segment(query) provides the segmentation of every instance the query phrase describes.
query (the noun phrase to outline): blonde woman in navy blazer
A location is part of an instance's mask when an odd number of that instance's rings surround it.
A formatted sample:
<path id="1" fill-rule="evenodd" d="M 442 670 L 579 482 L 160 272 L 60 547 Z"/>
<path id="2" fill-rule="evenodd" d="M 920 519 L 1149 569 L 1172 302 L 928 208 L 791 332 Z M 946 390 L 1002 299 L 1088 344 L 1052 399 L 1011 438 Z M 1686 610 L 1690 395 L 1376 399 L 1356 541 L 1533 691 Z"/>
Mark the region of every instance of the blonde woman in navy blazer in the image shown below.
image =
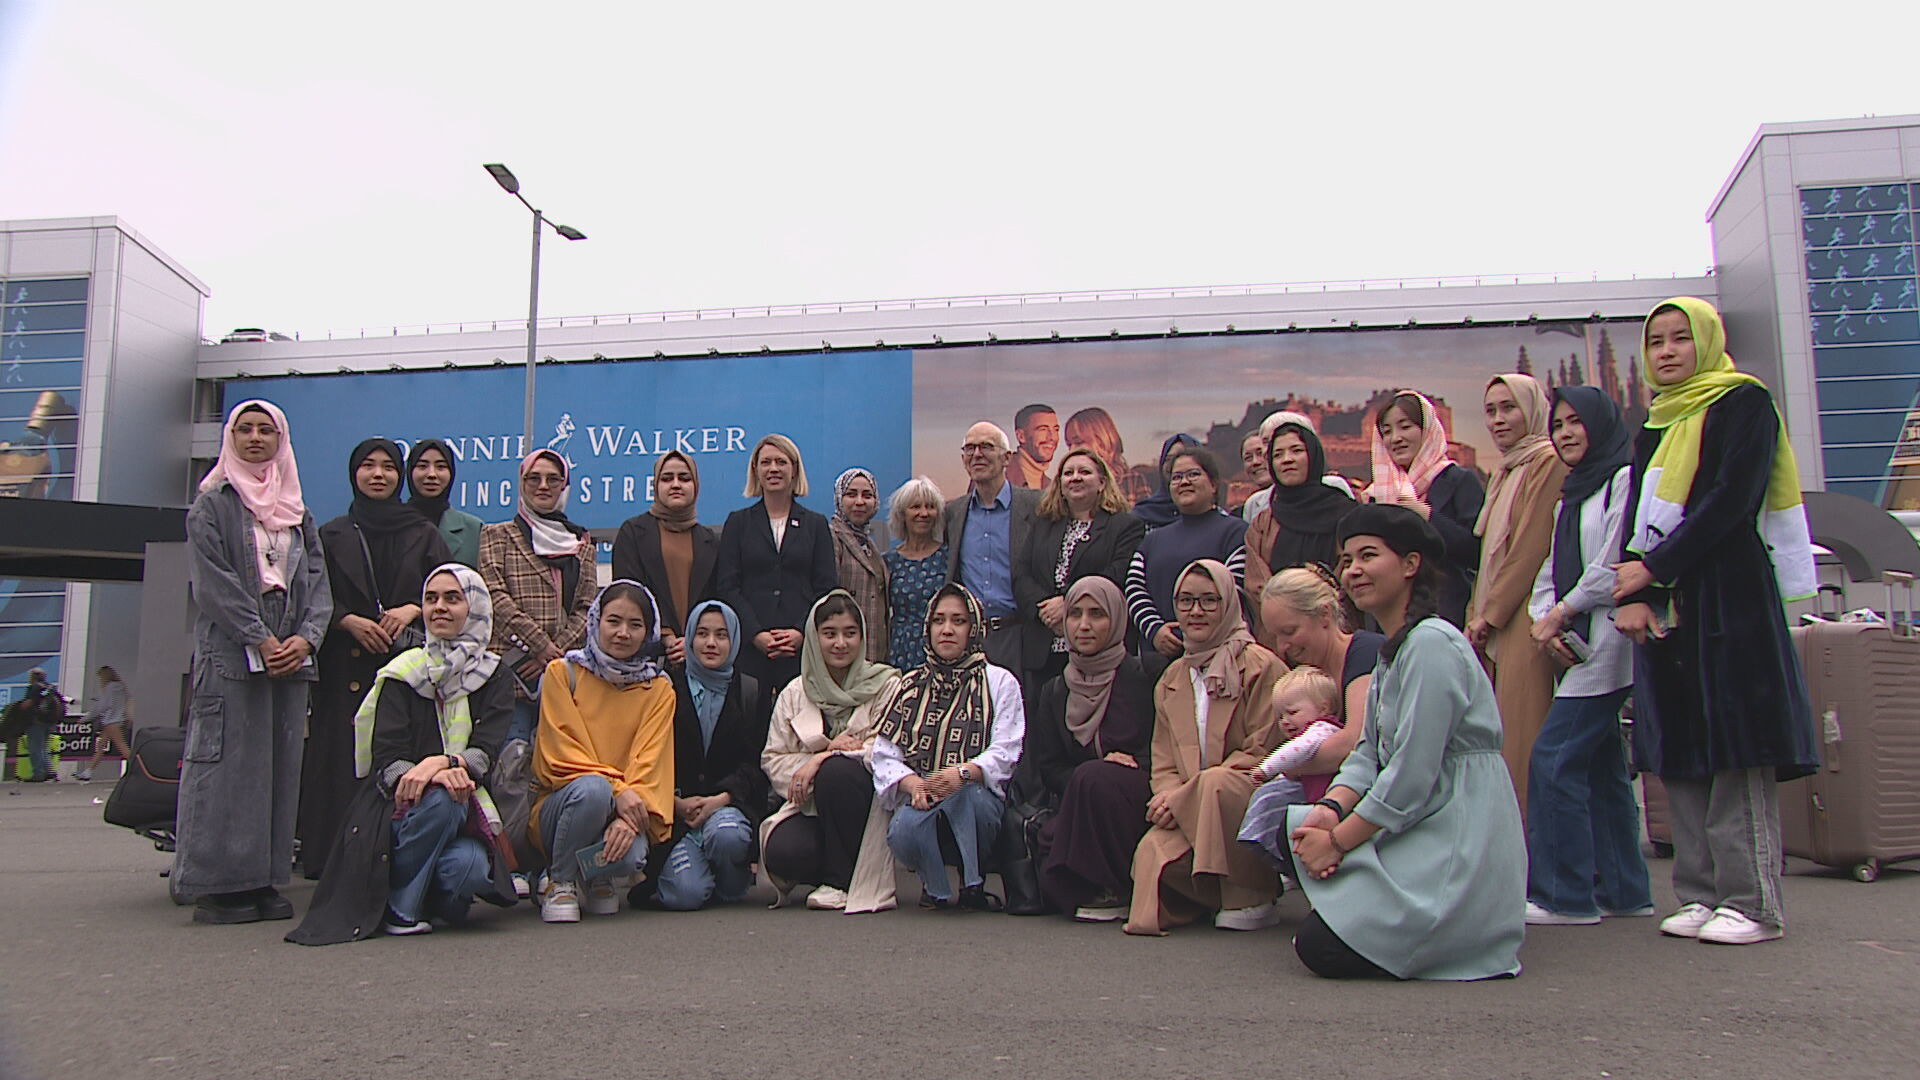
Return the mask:
<path id="1" fill-rule="evenodd" d="M 761 438 L 750 457 L 744 494 L 760 500 L 729 515 L 721 531 L 714 594 L 738 613 L 745 642 L 738 663 L 741 669 L 758 680 L 773 695 L 799 674 L 802 627 L 815 600 L 838 586 L 835 549 L 827 518 L 796 501 L 809 491 L 799 450 L 789 437 L 775 433 Z"/>

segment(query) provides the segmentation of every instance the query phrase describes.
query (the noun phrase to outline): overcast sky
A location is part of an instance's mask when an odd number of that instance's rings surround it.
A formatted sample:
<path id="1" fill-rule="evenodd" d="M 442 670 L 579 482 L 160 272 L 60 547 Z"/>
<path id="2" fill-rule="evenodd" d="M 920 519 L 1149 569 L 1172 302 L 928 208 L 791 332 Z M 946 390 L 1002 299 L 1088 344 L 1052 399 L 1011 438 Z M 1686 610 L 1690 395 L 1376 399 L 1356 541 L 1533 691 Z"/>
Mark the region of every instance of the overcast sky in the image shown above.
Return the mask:
<path id="1" fill-rule="evenodd" d="M 1866 36 L 1807 35 L 1812 9 L 1640 4 L 1514 5 L 983 3 L 333 3 L 320 5 L 72 0 L 0 0 L 0 219 L 118 214 L 209 284 L 208 333 L 251 324 L 287 331 L 525 317 L 529 216 L 480 169 L 489 160 L 509 163 L 536 204 L 591 238 L 547 243 L 542 311 L 553 316 L 885 297 L 1519 272 L 1698 273 L 1711 263 L 1706 207 L 1760 123 L 1920 111 L 1910 51 L 1920 19 L 1913 5 L 1880 5 Z M 1906 55 L 1872 62 L 1876 42 Z"/>

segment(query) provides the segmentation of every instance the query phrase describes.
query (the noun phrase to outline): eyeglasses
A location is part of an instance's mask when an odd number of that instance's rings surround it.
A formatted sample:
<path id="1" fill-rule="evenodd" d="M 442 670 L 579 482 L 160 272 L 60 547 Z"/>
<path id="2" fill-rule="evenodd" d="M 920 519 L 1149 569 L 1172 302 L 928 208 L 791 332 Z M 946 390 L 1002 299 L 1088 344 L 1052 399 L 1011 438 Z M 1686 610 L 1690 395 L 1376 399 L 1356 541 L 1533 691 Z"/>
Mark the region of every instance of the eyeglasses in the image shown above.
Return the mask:
<path id="1" fill-rule="evenodd" d="M 1200 469 L 1187 469 L 1170 473 L 1171 482 L 1190 483 L 1196 483 L 1207 477 L 1206 471 Z"/>
<path id="2" fill-rule="evenodd" d="M 530 487 L 537 489 L 556 488 L 561 488 L 565 486 L 565 481 L 563 477 L 558 476 L 535 474 L 529 474 L 523 478 L 523 483 Z"/>
<path id="3" fill-rule="evenodd" d="M 961 447 L 962 457 L 985 456 L 995 453 L 1005 453 L 1004 449 L 997 444 L 989 443 L 980 444 L 974 443 L 967 443 Z"/>
<path id="4" fill-rule="evenodd" d="M 1182 594 L 1174 597 L 1174 605 L 1177 611 L 1188 611 L 1197 610 L 1208 613 L 1220 610 L 1224 599 L 1219 595 L 1199 596 Z"/>

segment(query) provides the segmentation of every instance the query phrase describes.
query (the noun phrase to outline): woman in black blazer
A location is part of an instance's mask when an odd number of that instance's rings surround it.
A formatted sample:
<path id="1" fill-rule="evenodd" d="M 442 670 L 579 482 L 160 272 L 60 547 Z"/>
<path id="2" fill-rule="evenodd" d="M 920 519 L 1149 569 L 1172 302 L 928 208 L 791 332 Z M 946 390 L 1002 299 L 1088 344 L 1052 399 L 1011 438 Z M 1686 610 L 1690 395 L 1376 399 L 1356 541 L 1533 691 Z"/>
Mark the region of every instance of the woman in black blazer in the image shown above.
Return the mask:
<path id="1" fill-rule="evenodd" d="M 730 514 L 721 532 L 714 593 L 735 611 L 741 623 L 742 648 L 739 666 L 774 696 L 799 674 L 802 626 L 816 599 L 838 586 L 835 550 L 827 518 L 800 505 L 795 499 L 809 491 L 798 447 L 784 435 L 770 434 L 761 439 L 750 458 L 745 494 L 760 501 Z"/>
<path id="2" fill-rule="evenodd" d="M 667 452 L 655 464 L 651 506 L 647 512 L 624 521 L 612 547 L 612 580 L 630 580 L 643 584 L 656 599 L 660 611 L 662 638 L 670 665 L 679 666 L 685 664 L 685 643 L 680 632 L 692 607 L 712 597 L 719 540 L 712 529 L 697 522 L 698 472 L 692 457 L 676 450 Z"/>
<path id="3" fill-rule="evenodd" d="M 1087 575 L 1100 575 L 1123 587 L 1127 570 L 1146 530 L 1144 523 L 1130 513 L 1108 464 L 1089 448 L 1077 448 L 1063 458 L 1055 482 L 1048 487 L 1037 509 L 1038 523 L 1015 567 L 1015 600 L 1023 612 L 1033 612 L 1038 627 L 1024 635 L 1022 664 L 1028 689 L 1039 688 L 1065 668 L 1068 649 L 1064 637 L 1066 588 L 1074 581 Z"/>

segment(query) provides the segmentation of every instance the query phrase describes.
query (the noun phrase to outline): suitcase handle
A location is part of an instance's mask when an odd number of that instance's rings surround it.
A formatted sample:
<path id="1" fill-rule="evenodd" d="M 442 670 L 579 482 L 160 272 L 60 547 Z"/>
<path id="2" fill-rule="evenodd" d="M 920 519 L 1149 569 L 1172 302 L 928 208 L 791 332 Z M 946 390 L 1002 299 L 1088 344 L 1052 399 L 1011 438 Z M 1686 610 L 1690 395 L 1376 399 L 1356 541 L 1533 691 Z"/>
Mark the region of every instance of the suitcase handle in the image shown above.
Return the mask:
<path id="1" fill-rule="evenodd" d="M 1883 580 L 1888 590 L 1888 605 L 1887 616 L 1891 635 L 1897 639 L 1911 639 L 1920 634 L 1920 627 L 1916 627 L 1914 605 L 1914 574 L 1897 571 L 1883 571 Z M 1904 593 L 1905 601 L 1904 608 L 1896 607 L 1896 596 Z"/>

